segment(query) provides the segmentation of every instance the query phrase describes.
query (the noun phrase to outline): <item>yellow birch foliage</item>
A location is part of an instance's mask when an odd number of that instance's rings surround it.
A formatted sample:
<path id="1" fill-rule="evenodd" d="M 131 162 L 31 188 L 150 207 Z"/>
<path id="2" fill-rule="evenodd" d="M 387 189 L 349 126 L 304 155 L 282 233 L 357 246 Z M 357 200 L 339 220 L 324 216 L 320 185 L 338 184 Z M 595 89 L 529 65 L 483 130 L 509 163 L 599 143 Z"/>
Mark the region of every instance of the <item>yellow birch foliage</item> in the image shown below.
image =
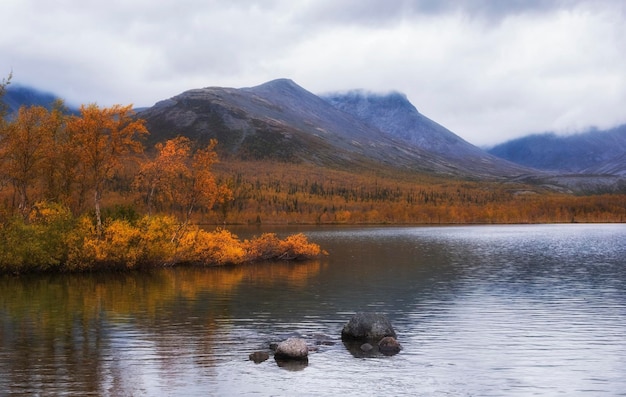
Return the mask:
<path id="1" fill-rule="evenodd" d="M 246 242 L 246 249 L 250 258 L 256 258 L 260 260 L 267 260 L 278 257 L 282 254 L 280 247 L 280 240 L 275 233 L 263 233 L 261 236 L 253 238 L 252 240 Z"/>
<path id="2" fill-rule="evenodd" d="M 0 135 L 0 166 L 5 178 L 10 181 L 18 197 L 17 206 L 22 216 L 27 216 L 30 209 L 30 194 L 35 187 L 37 179 L 42 175 L 44 162 L 49 154 L 52 143 L 52 130 L 53 126 L 51 113 L 45 108 L 40 106 L 20 107 L 15 119 L 7 124 Z"/>
<path id="3" fill-rule="evenodd" d="M 287 260 L 313 258 L 319 256 L 322 252 L 319 245 L 309 242 L 305 235 L 299 232 L 298 234 L 290 235 L 280 242 L 280 251 L 283 251 L 277 259 L 285 259 Z"/>
<path id="4" fill-rule="evenodd" d="M 223 265 L 224 264 L 238 264 L 246 261 L 245 251 L 242 243 L 237 236 L 226 230 L 222 229 L 218 229 L 212 232 L 206 231 L 194 226 L 189 228 L 185 234 L 181 237 L 179 244 L 179 253 L 181 261 L 194 263 Z"/>
<path id="5" fill-rule="evenodd" d="M 154 159 L 144 161 L 140 167 L 139 173 L 135 181 L 135 187 L 145 193 L 145 199 L 148 209 L 148 213 L 152 213 L 152 208 L 156 206 L 173 205 L 179 197 L 175 197 L 178 191 L 182 188 L 181 183 L 190 177 L 188 170 L 189 166 L 191 147 L 191 143 L 189 139 L 184 137 L 177 137 L 166 142 L 157 144 L 155 147 L 157 153 Z"/>
<path id="6" fill-rule="evenodd" d="M 68 241 L 70 254 L 67 266 L 71 270 L 99 267 L 130 268 L 138 266 L 172 265 L 183 263 L 211 266 L 215 265 L 238 264 L 262 260 L 298 260 L 318 257 L 323 253 L 318 245 L 308 241 L 305 235 L 297 234 L 281 239 L 271 232 L 249 240 L 241 240 L 234 234 L 227 230 L 218 228 L 214 231 L 204 230 L 195 225 L 189 225 L 181 230 L 181 224 L 172 217 L 162 216 L 146 216 L 134 224 L 126 220 L 110 220 L 104 223 L 102 233 L 98 233 L 92 220 L 86 217 L 81 218 Z"/>
<path id="7" fill-rule="evenodd" d="M 309 259 L 325 254 L 317 244 L 310 243 L 304 234 L 301 233 L 289 236 L 282 240 L 273 233 L 265 233 L 260 236 L 245 242 L 246 249 L 248 258 L 252 260 L 269 260 L 273 259 L 290 260 Z"/>
<path id="8" fill-rule="evenodd" d="M 94 104 L 80 107 L 80 116 L 73 116 L 68 123 L 68 127 L 72 132 L 78 149 L 77 153 L 84 168 L 84 175 L 86 182 L 94 194 L 94 201 L 98 232 L 102 225 L 100 210 L 102 197 L 106 184 L 124 164 L 122 160 L 129 154 L 143 152 L 143 147 L 140 138 L 148 134 L 144 120 L 133 118 L 134 113 L 131 105 L 126 106 L 116 105 L 109 108 L 101 108 Z"/>
<path id="9" fill-rule="evenodd" d="M 217 140 L 211 140 L 209 145 L 193 152 L 191 142 L 188 138 L 179 136 L 164 143 L 160 143 L 155 146 L 156 154 L 153 160 L 148 160 L 143 163 L 134 184 L 137 189 L 143 192 L 149 215 L 154 208 L 168 207 L 172 209 L 178 207 L 182 212 L 184 220 L 188 221 L 193 211 L 199 208 L 209 209 L 217 202 L 226 202 L 233 199 L 232 193 L 226 185 L 218 186 L 212 171 L 212 166 L 219 161 L 215 150 Z"/>

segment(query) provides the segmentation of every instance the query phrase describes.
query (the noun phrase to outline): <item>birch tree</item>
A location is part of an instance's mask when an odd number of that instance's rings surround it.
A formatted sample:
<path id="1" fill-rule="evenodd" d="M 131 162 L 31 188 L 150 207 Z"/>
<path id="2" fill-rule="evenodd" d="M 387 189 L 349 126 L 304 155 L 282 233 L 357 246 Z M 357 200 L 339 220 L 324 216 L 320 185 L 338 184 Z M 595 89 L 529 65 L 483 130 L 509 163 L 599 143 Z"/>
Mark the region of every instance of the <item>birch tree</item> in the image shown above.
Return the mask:
<path id="1" fill-rule="evenodd" d="M 68 121 L 68 126 L 77 145 L 78 156 L 84 168 L 84 177 L 94 196 L 94 205 L 97 231 L 102 232 L 101 204 L 103 195 L 106 188 L 106 184 L 123 165 L 122 160 L 130 154 L 143 152 L 142 137 L 148 134 L 144 120 L 134 118 L 134 113 L 131 105 L 126 106 L 116 105 L 109 108 L 101 108 L 94 104 L 81 106 L 79 116 L 74 116 Z"/>

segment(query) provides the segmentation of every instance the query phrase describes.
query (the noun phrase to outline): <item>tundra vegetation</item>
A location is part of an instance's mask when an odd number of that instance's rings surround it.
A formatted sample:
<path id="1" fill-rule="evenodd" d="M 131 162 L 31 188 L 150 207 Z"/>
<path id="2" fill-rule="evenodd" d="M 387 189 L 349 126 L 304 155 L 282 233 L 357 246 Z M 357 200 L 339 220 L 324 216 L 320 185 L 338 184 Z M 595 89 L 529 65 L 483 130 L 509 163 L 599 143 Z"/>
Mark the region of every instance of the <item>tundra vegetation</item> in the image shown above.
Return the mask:
<path id="1" fill-rule="evenodd" d="M 302 162 L 255 161 L 227 158 L 220 162 L 216 153 L 219 142 L 212 140 L 203 146 L 181 135 L 145 149 L 144 142 L 148 133 L 144 121 L 136 117 L 131 106 L 100 107 L 94 104 L 84 106 L 71 115 L 60 101 L 49 109 L 37 106 L 23 107 L 10 116 L 4 107 L 0 109 L 0 272 L 67 271 L 183 264 L 221 265 L 273 259 L 295 259 L 316 257 L 323 251 L 300 233 L 280 240 L 275 234 L 266 234 L 244 241 L 222 227 L 228 224 L 450 224 L 582 222 L 623 222 L 626 218 L 626 201 L 621 193 L 577 195 L 537 186 L 499 181 L 471 181 L 385 168 L 346 169 L 322 167 Z M 0 96 L 10 82 L 10 77 L 0 82 Z"/>

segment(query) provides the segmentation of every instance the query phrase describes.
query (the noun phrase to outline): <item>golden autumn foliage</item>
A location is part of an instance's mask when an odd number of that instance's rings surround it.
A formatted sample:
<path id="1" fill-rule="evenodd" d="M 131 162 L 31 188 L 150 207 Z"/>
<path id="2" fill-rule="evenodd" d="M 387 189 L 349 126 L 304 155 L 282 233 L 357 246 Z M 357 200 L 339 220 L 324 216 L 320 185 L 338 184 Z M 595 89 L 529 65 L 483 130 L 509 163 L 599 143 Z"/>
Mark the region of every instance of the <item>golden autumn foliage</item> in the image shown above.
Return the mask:
<path id="1" fill-rule="evenodd" d="M 218 186 L 211 169 L 218 160 L 214 149 L 218 142 L 212 139 L 208 146 L 192 151 L 192 141 L 185 137 L 178 137 L 156 145 L 156 154 L 153 159 L 144 161 L 134 182 L 134 187 L 143 192 L 148 213 L 152 213 L 155 207 L 161 210 L 178 208 L 186 221 L 190 218 L 194 210 L 198 208 L 211 208 L 217 200 L 223 202 L 232 198 L 232 193 L 224 186 Z"/>
<path id="2" fill-rule="evenodd" d="M 72 271 L 99 268 L 133 268 L 143 266 L 164 266 L 185 263 L 209 265 L 235 264 L 263 259 L 292 259 L 316 256 L 315 245 L 302 241 L 274 250 L 279 253 L 272 257 L 255 257 L 250 241 L 240 241 L 238 237 L 223 229 L 210 232 L 191 223 L 191 217 L 197 211 L 208 212 L 215 206 L 222 207 L 235 197 L 229 187 L 216 181 L 211 167 L 218 162 L 215 150 L 216 140 L 203 147 L 196 148 L 189 139 L 181 137 L 156 145 L 154 155 L 140 159 L 137 155 L 143 152 L 141 137 L 147 134 L 143 121 L 134 118 L 131 106 L 99 107 L 95 105 L 82 106 L 78 115 L 65 116 L 59 103 L 52 111 L 42 107 L 22 107 L 14 119 L 3 121 L 0 133 L 0 196 L 4 202 L 0 216 L 0 271 L 11 272 L 46 270 Z M 84 204 L 89 193 L 94 196 L 94 212 L 86 211 Z M 142 215 L 136 210 L 141 194 L 146 205 L 147 215 Z M 286 244 L 281 240 L 276 240 L 275 245 Z"/>
<path id="3" fill-rule="evenodd" d="M 102 228 L 101 207 L 102 196 L 105 189 L 105 184 L 122 168 L 124 157 L 132 153 L 142 153 L 143 147 L 140 138 L 148 133 L 143 120 L 134 118 L 131 105 L 124 106 L 116 105 L 109 108 L 101 108 L 94 104 L 80 107 L 80 116 L 71 116 L 66 127 L 72 134 L 76 148 L 82 171 L 83 183 L 93 191 L 95 213 L 98 231 Z"/>
<path id="4" fill-rule="evenodd" d="M 36 106 L 28 108 L 20 108 L 15 118 L 5 130 L 2 138 L 4 142 L 0 147 L 0 157 L 3 161 L 3 173 L 13 186 L 18 196 L 18 209 L 23 216 L 27 215 L 29 208 L 28 190 L 39 176 L 43 168 L 41 163 L 46 159 L 46 152 L 50 147 L 52 137 L 49 131 L 49 123 L 50 115 L 46 108 Z"/>
<path id="5" fill-rule="evenodd" d="M 219 228 L 213 231 L 207 231 L 195 225 L 188 225 L 182 229 L 179 220 L 169 216 L 144 216 L 134 222 L 123 219 L 109 219 L 104 222 L 100 232 L 94 219 L 85 215 L 75 219 L 68 210 L 56 204 L 37 203 L 27 222 L 18 217 L 0 226 L 0 272 L 11 272 L 15 273 L 38 270 L 72 271 L 102 269 L 129 269 L 139 267 L 171 266 L 179 264 L 190 264 L 206 266 L 247 263 L 262 260 L 286 260 L 315 258 L 323 254 L 318 244 L 310 243 L 304 235 L 300 234 L 281 239 L 272 234 L 266 234 L 250 240 L 241 240 L 229 231 Z"/>
<path id="6" fill-rule="evenodd" d="M 446 224 L 620 222 L 626 221 L 626 199 L 623 193 L 577 195 L 559 192 L 540 186 L 530 184 L 458 180 L 421 174 L 384 171 L 356 173 L 342 170 L 318 169 L 315 165 L 265 162 L 246 162 L 234 160 L 220 163 L 216 168 L 216 176 L 231 187 L 234 197 L 225 210 L 230 223 L 241 224 L 261 223 L 272 224 Z"/>

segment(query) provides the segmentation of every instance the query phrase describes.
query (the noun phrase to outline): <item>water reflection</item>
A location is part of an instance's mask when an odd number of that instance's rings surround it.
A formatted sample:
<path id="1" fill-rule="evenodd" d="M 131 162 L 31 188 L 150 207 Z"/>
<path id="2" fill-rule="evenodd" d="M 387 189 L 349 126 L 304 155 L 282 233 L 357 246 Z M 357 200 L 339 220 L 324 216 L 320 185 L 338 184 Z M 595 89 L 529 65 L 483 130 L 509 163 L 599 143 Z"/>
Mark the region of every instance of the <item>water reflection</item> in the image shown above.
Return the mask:
<path id="1" fill-rule="evenodd" d="M 297 289 L 306 284 L 309 278 L 319 273 L 323 265 L 319 260 L 300 263 L 261 263 L 248 266 L 205 269 L 189 268 L 164 269 L 145 273 L 128 273 L 7 277 L 0 279 L 0 317 L 2 324 L 0 335 L 0 372 L 4 375 L 0 381 L 0 392 L 51 394 L 100 394 L 125 395 L 142 394 L 155 387 L 154 382 L 172 387 L 194 375 L 213 376 L 212 367 L 218 362 L 221 349 L 231 349 L 242 341 L 225 338 L 231 320 L 232 298 L 242 282 L 251 282 Z"/>
<path id="2" fill-rule="evenodd" d="M 215 269 L 179 268 L 144 273 L 43 276 L 0 279 L 0 394 L 180 395 L 482 395 L 620 395 L 626 388 L 626 347 L 623 340 L 626 318 L 626 225 L 531 225 L 527 226 L 436 227 L 311 228 L 305 232 L 331 254 L 322 260 L 304 263 L 279 263 Z M 396 356 L 365 355 L 340 341 L 341 328 L 356 311 L 386 312 L 404 349 Z M 317 349 L 309 354 L 308 365 L 286 369 L 272 358 L 256 364 L 248 358 L 254 351 L 267 351 L 269 343 L 296 335 L 304 338 Z"/>

